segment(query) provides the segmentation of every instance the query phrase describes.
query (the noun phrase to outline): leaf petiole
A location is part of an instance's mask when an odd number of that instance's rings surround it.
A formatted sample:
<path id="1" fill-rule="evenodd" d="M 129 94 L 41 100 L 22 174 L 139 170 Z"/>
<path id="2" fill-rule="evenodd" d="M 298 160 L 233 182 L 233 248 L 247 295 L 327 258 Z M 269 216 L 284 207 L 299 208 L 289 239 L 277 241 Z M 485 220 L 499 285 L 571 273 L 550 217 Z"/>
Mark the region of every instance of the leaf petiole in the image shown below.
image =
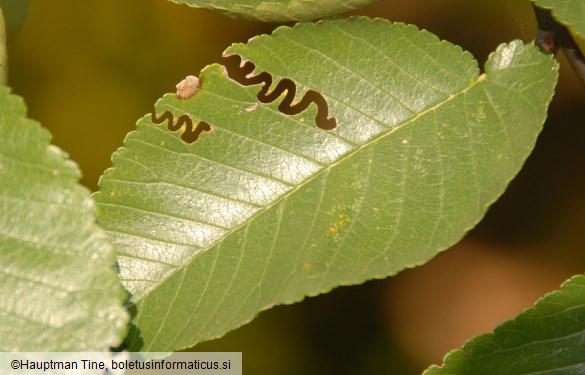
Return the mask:
<path id="1" fill-rule="evenodd" d="M 585 85 L 585 57 L 569 31 L 566 27 L 555 20 L 552 16 L 550 10 L 541 8 L 533 3 L 533 5 L 538 25 L 538 34 L 534 43 L 544 52 L 556 54 L 559 48 L 563 50 L 568 60 L 572 66 L 580 81 Z"/>

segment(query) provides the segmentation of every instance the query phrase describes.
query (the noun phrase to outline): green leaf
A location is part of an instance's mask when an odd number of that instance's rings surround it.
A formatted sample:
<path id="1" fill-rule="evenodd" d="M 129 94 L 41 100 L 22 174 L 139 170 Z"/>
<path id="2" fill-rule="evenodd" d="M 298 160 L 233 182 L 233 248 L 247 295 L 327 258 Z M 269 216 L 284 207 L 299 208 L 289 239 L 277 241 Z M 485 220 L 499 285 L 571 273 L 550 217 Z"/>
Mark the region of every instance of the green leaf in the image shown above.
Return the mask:
<path id="1" fill-rule="evenodd" d="M 499 375 L 544 374 L 556 375 L 583 374 L 585 370 L 585 301 L 585 276 L 579 275 L 569 280 L 558 290 L 547 295 L 537 302 L 534 307 L 523 312 L 518 317 L 499 326 L 493 333 L 479 336 L 466 343 L 463 347 L 448 354 L 443 367 L 432 366 L 423 375 Z"/>
<path id="2" fill-rule="evenodd" d="M 4 16 L 1 8 L 0 10 L 0 84 L 2 85 L 6 84 L 7 76 L 7 61 L 6 40 L 6 33 Z"/>
<path id="3" fill-rule="evenodd" d="M 14 37 L 26 21 L 31 0 L 0 0 L 0 6 L 4 15 L 5 19 L 7 33 L 9 37 Z"/>
<path id="4" fill-rule="evenodd" d="M 185 4 L 194 7 L 204 8 L 227 15 L 233 18 L 267 22 L 302 21 L 314 20 L 333 15 L 364 7 L 379 0 L 274 0 L 270 1 L 254 0 L 170 0 L 179 4 Z"/>
<path id="5" fill-rule="evenodd" d="M 543 124 L 556 81 L 557 67 L 553 58 L 517 41 L 499 47 L 487 63 L 485 75 L 479 75 L 477 64 L 469 53 L 413 26 L 363 18 L 297 24 L 294 28 L 280 27 L 272 34 L 230 47 L 225 54 L 238 54 L 255 63 L 258 71 L 269 71 L 276 82 L 287 76 L 296 83 L 297 100 L 310 89 L 321 93 L 338 125 L 334 130 L 323 130 L 314 124 L 318 110 L 314 103 L 297 115 L 286 115 L 277 110 L 282 96 L 271 104 L 258 103 L 256 96 L 261 86 L 244 86 L 227 77 L 223 67 L 214 64 L 201 71 L 201 90 L 184 101 L 174 94 L 165 95 L 156 105 L 157 116 L 169 110 L 178 119 L 188 115 L 196 125 L 200 119 L 211 126 L 193 145 L 181 140 L 181 131 L 170 132 L 166 123 L 156 125 L 149 116 L 138 121 L 138 131 L 128 134 L 124 148 L 113 154 L 114 167 L 102 176 L 98 195 L 98 220 L 111 234 L 120 252 L 118 260 L 124 285 L 132 293 L 137 313 L 128 343 L 134 350 L 174 350 L 216 337 L 252 319 L 257 312 L 278 304 L 295 302 L 340 286 L 388 276 L 423 263 L 455 243 L 482 218 L 489 205 L 501 195 L 532 149 Z"/>
<path id="6" fill-rule="evenodd" d="M 548 9 L 552 9 L 552 13 L 555 18 L 563 24 L 567 26 L 582 37 L 585 37 L 585 1 L 581 0 L 532 0 L 540 7 Z"/>
<path id="7" fill-rule="evenodd" d="M 0 351 L 105 351 L 111 346 L 119 346 L 126 329 L 128 315 L 123 306 L 124 294 L 114 267 L 115 256 L 107 235 L 95 225 L 95 208 L 87 190 L 77 183 L 80 175 L 76 165 L 59 149 L 50 145 L 50 134 L 36 123 L 26 118 L 25 108 L 21 99 L 11 94 L 6 86 L 0 86 L 0 213 L 0 310 Z"/>

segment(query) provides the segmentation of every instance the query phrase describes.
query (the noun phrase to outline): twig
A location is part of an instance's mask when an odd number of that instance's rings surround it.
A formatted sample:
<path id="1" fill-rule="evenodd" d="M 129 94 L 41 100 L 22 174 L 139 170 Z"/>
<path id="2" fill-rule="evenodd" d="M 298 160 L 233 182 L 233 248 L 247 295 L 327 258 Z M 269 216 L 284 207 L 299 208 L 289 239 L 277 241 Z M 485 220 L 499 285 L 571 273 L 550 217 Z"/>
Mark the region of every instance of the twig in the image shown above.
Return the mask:
<path id="1" fill-rule="evenodd" d="M 539 30 L 536 38 L 535 43 L 544 52 L 556 54 L 559 48 L 562 49 L 581 82 L 585 85 L 585 58 L 571 34 L 565 26 L 557 22 L 552 16 L 550 10 L 540 8 L 533 3 L 535 13 Z"/>

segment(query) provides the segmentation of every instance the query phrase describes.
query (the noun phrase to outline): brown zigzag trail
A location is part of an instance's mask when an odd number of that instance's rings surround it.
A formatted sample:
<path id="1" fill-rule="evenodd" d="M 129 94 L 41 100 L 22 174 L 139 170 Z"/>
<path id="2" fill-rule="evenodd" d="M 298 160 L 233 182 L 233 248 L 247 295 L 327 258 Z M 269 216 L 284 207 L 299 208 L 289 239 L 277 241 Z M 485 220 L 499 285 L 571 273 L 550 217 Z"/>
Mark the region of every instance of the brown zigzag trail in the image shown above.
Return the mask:
<path id="1" fill-rule="evenodd" d="M 185 130 L 181 136 L 181 139 L 185 142 L 190 144 L 195 142 L 199 137 L 201 133 L 205 131 L 207 132 L 212 130 L 211 126 L 204 121 L 200 121 L 194 129 L 192 119 L 187 115 L 182 115 L 175 119 L 173 114 L 169 111 L 165 111 L 159 118 L 155 113 L 151 113 L 151 121 L 155 124 L 160 124 L 167 121 L 167 126 L 170 131 L 178 131 L 185 123 L 186 127 Z"/>
<path id="2" fill-rule="evenodd" d="M 296 93 L 296 84 L 290 78 L 284 78 L 280 80 L 271 93 L 269 91 L 273 81 L 271 74 L 264 71 L 256 75 L 251 76 L 256 66 L 250 61 L 245 62 L 237 55 L 223 56 L 227 59 L 235 60 L 239 58 L 240 62 L 234 61 L 234 63 L 229 62 L 226 66 L 229 77 L 242 85 L 247 86 L 262 84 L 262 87 L 257 96 L 258 101 L 264 104 L 270 103 L 276 100 L 286 91 L 286 95 L 278 107 L 279 111 L 287 115 L 295 115 L 300 113 L 307 109 L 312 102 L 317 105 L 317 114 L 315 118 L 316 126 L 324 130 L 331 130 L 337 128 L 337 120 L 333 117 L 328 119 L 328 105 L 323 95 L 312 89 L 308 90 L 298 103 L 293 104 Z"/>
<path id="3" fill-rule="evenodd" d="M 316 126 L 324 130 L 333 130 L 338 126 L 335 117 L 328 118 L 328 105 L 323 95 L 311 89 L 304 94 L 300 101 L 293 104 L 296 94 L 296 83 L 288 78 L 281 79 L 273 90 L 269 92 L 273 80 L 271 74 L 264 71 L 256 75 L 252 75 L 256 65 L 249 61 L 244 62 L 238 55 L 226 56 L 226 69 L 229 78 L 244 86 L 263 85 L 257 96 L 258 101 L 264 104 L 274 102 L 286 91 L 286 95 L 278 107 L 279 111 L 287 115 L 296 115 L 307 109 L 312 102 L 317 106 L 317 114 L 315 118 Z M 161 124 L 167 121 L 167 128 L 173 132 L 179 130 L 185 125 L 185 131 L 181 134 L 181 139 L 188 144 L 194 143 L 202 133 L 212 131 L 212 127 L 208 123 L 201 121 L 194 128 L 192 119 L 187 115 L 182 115 L 175 119 L 171 111 L 166 111 L 158 117 L 155 113 L 151 113 L 151 121 L 155 124 Z M 186 100 L 195 95 L 199 90 L 199 80 L 195 77 L 197 81 L 197 86 L 193 93 L 187 96 L 181 96 L 179 90 L 183 80 L 177 87 L 177 95 L 181 100 Z"/>

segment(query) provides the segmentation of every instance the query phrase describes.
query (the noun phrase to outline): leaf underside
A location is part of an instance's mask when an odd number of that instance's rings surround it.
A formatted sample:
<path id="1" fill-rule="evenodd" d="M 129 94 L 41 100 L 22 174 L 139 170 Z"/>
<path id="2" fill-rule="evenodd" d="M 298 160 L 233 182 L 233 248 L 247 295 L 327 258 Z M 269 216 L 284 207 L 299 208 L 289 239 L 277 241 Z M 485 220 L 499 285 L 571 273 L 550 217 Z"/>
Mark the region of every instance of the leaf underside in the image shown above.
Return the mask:
<path id="1" fill-rule="evenodd" d="M 543 8 L 551 9 L 554 17 L 563 24 L 567 26 L 583 38 L 585 38 L 585 1 L 581 0 L 533 0 L 537 5 Z"/>
<path id="2" fill-rule="evenodd" d="M 201 72 L 201 90 L 185 101 L 170 93 L 156 103 L 156 113 L 170 112 L 209 124 L 212 131 L 204 132 L 194 144 L 183 143 L 180 131 L 170 132 L 165 124 L 156 125 L 146 116 L 113 157 L 114 166 L 100 180 L 101 191 L 96 195 L 99 222 L 110 232 L 120 253 L 118 259 L 123 283 L 130 292 L 137 311 L 127 343 L 134 350 L 176 350 L 218 337 L 252 319 L 258 312 L 277 304 L 290 303 L 346 285 L 384 277 L 423 263 L 455 243 L 482 218 L 489 205 L 499 197 L 531 151 L 543 123 L 558 73 L 554 59 L 519 41 L 500 46 L 487 63 L 485 75 L 479 75 L 478 65 L 469 53 L 413 26 L 363 18 L 297 24 L 294 28 L 280 27 L 270 36 L 260 36 L 245 44 L 236 44 L 226 50 L 226 55 L 238 54 L 256 65 L 256 72 L 269 71 L 275 83 L 286 77 L 295 81 L 298 101 L 308 89 L 321 93 L 338 127 L 326 131 L 315 125 L 317 109 L 314 103 L 298 115 L 285 115 L 278 110 L 280 99 L 266 105 L 257 101 L 260 85 L 244 86 L 229 78 L 221 65 L 211 65 Z"/>
<path id="3" fill-rule="evenodd" d="M 467 342 L 463 347 L 448 354 L 442 367 L 432 366 L 423 375 L 515 375 L 526 374 L 575 375 L 585 373 L 585 276 L 579 275 L 566 282 L 560 289 L 547 295 L 537 302 L 536 306 L 522 313 L 518 317 L 499 326 L 493 333 L 479 336 Z"/>
<path id="4" fill-rule="evenodd" d="M 274 0 L 270 1 L 254 0 L 169 0 L 179 4 L 185 4 L 194 7 L 203 8 L 226 15 L 233 18 L 256 21 L 271 22 L 300 21 L 305 21 L 314 20 L 356 9 L 359 9 L 379 0 Z"/>
<path id="5" fill-rule="evenodd" d="M 0 213 L 0 327 L 0 351 L 106 351 L 111 346 L 119 345 L 125 333 L 128 315 L 123 306 L 124 293 L 114 268 L 115 254 L 106 235 L 95 223 L 95 208 L 87 190 L 77 183 L 80 176 L 77 166 L 59 149 L 49 144 L 50 134 L 36 123 L 26 118 L 25 108 L 21 99 L 11 94 L 6 86 L 0 86 Z"/>

